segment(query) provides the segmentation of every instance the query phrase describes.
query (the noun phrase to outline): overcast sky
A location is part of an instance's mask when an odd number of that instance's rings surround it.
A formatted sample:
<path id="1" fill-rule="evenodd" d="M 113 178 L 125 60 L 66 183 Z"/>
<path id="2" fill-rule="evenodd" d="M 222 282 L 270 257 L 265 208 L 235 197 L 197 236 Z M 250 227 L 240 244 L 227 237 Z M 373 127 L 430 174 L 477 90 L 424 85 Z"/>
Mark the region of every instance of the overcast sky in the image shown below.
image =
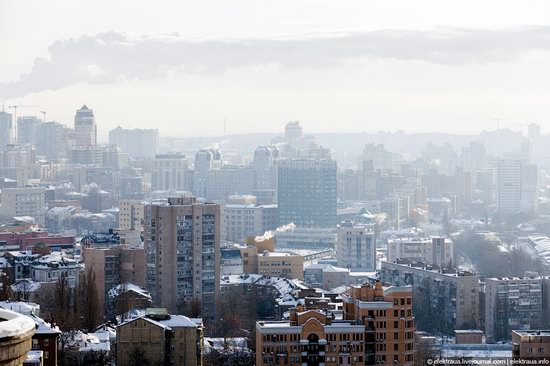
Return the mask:
<path id="1" fill-rule="evenodd" d="M 45 109 L 49 118 L 71 125 L 75 110 L 84 103 L 94 109 L 99 129 L 104 132 L 119 125 L 124 127 L 159 128 L 162 136 L 220 135 L 226 118 L 228 133 L 281 131 L 287 120 L 300 120 L 308 132 L 397 130 L 472 133 L 496 127 L 495 117 L 503 119 L 502 125 L 518 130 L 526 123 L 539 123 L 544 131 L 550 132 L 550 1 L 417 1 L 311 1 L 186 1 L 70 0 L 48 1 L 0 1 L 0 99 L 7 104 L 38 105 L 25 110 L 25 114 L 36 114 Z"/>

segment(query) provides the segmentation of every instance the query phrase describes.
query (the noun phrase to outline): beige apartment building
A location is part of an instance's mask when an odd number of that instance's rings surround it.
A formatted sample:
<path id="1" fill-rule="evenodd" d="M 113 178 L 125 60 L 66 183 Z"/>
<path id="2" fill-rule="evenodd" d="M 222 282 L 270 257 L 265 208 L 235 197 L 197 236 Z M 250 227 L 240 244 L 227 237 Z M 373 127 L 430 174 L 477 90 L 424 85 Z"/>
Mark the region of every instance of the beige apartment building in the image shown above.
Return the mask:
<path id="1" fill-rule="evenodd" d="M 144 244 L 146 256 L 146 287 L 152 297 L 154 303 L 158 306 L 167 308 L 171 312 L 175 312 L 178 304 L 189 303 L 194 300 L 200 301 L 203 318 L 215 319 L 216 299 L 219 294 L 220 284 L 220 205 L 212 203 L 197 203 L 195 197 L 169 198 L 168 203 L 147 205 L 145 209 L 145 240 Z"/>
<path id="2" fill-rule="evenodd" d="M 189 318 L 182 315 L 168 315 L 165 309 L 148 309 L 145 316 L 130 320 L 118 326 L 116 334 L 117 348 L 117 364 L 126 365 L 138 352 L 152 365 L 202 366 L 203 350 L 203 331 L 202 320 Z"/>
<path id="3" fill-rule="evenodd" d="M 247 239 L 247 246 L 240 246 L 238 247 L 241 252 L 241 257 L 243 261 L 243 273 L 250 274 L 259 274 L 277 277 L 283 277 L 291 279 L 303 279 L 304 263 L 303 256 L 291 253 L 279 252 L 275 252 L 275 237 L 265 239 L 257 237 Z"/>
<path id="4" fill-rule="evenodd" d="M 135 230 L 143 228 L 144 212 L 144 203 L 138 200 L 124 199 L 119 201 L 119 228 L 123 230 Z"/>
<path id="5" fill-rule="evenodd" d="M 95 247 L 85 248 L 85 253 L 84 258 L 86 270 L 94 272 L 96 288 L 100 307 L 100 315 L 103 316 L 108 292 L 114 287 L 123 283 L 131 283 L 141 287 L 145 287 L 145 253 L 143 248 L 123 245 L 119 245 L 111 247 Z"/>
<path id="6" fill-rule="evenodd" d="M 514 330 L 512 333 L 512 355 L 514 360 L 550 360 L 550 331 L 546 330 L 530 330 L 524 331 Z"/>
<path id="7" fill-rule="evenodd" d="M 325 365 L 329 366 L 344 365 L 397 365 L 410 366 L 414 364 L 414 319 L 412 313 L 412 287 L 390 287 L 384 288 L 378 280 L 374 285 L 366 284 L 360 287 L 352 287 L 347 294 L 343 295 L 344 305 L 343 320 L 335 320 L 330 313 L 306 309 L 300 304 L 290 311 L 289 321 L 258 321 L 256 328 L 256 365 Z"/>

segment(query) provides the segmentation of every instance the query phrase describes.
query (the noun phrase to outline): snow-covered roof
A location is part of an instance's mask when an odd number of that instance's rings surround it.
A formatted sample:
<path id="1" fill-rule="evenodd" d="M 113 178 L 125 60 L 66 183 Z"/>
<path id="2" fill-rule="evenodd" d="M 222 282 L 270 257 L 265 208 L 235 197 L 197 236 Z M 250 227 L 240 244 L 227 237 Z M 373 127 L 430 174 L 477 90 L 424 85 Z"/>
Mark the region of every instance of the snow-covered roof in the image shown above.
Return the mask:
<path id="1" fill-rule="evenodd" d="M 39 282 L 34 281 L 26 279 L 22 279 L 12 285 L 12 291 L 15 292 L 34 292 L 38 291 L 41 287 L 41 283 Z"/>
<path id="2" fill-rule="evenodd" d="M 131 283 L 123 283 L 125 284 L 120 284 L 116 286 L 109 290 L 108 297 L 111 299 L 113 299 L 120 295 L 120 294 L 124 292 L 131 291 L 136 293 L 144 297 L 146 297 L 150 299 L 151 297 L 148 291 L 143 288 L 138 286 Z"/>

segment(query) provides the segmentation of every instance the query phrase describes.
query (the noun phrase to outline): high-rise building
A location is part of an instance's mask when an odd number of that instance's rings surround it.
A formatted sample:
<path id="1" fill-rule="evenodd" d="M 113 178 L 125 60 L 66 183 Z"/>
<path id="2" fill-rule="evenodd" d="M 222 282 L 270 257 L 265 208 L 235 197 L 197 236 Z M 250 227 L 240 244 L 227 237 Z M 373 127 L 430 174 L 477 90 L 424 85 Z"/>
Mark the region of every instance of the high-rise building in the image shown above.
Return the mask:
<path id="1" fill-rule="evenodd" d="M 533 164 L 528 164 L 524 159 L 499 159 L 497 167 L 497 199 L 498 211 L 502 213 L 536 212 L 538 205 L 538 194 L 537 190 L 538 178 L 538 170 L 537 166 Z"/>
<path id="2" fill-rule="evenodd" d="M 188 162 L 184 154 L 162 154 L 156 156 L 152 163 L 152 186 L 153 190 L 188 190 L 189 187 L 186 186 L 186 182 L 188 171 Z"/>
<path id="3" fill-rule="evenodd" d="M 0 150 L 4 148 L 13 142 L 13 127 L 12 114 L 8 113 L 4 111 L 0 111 Z"/>
<path id="4" fill-rule="evenodd" d="M 462 148 L 462 170 L 469 172 L 474 172 L 483 170 L 487 168 L 487 153 L 484 144 L 481 142 L 471 142 L 470 144 Z"/>
<path id="5" fill-rule="evenodd" d="M 289 321 L 258 321 L 256 327 L 256 365 L 375 365 L 400 365 L 409 366 L 414 364 L 414 320 L 412 312 L 412 289 L 408 287 L 383 287 L 378 280 L 373 287 L 369 283 L 359 287 L 352 286 L 349 293 L 343 294 L 343 320 L 336 320 L 325 312 L 305 309 L 301 303 L 289 311 Z"/>
<path id="6" fill-rule="evenodd" d="M 276 163 L 279 158 L 279 149 L 273 146 L 259 146 L 254 152 L 253 164 L 255 172 L 255 177 L 256 189 L 277 189 L 277 168 Z"/>
<path id="7" fill-rule="evenodd" d="M 145 245 L 147 269 L 146 279 L 147 287 L 156 305 L 174 310 L 193 301 L 200 301 L 203 317 L 210 319 L 215 317 L 216 298 L 220 287 L 220 230 L 221 222 L 220 205 L 210 203 L 198 203 L 194 197 L 169 198 L 168 204 L 155 204 L 147 205 L 145 209 Z"/>
<path id="8" fill-rule="evenodd" d="M 40 123 L 38 127 L 38 137 L 36 147 L 38 155 L 43 155 L 52 160 L 58 159 L 65 154 L 64 145 L 64 130 L 65 126 L 57 122 L 52 121 L 48 122 Z"/>
<path id="9" fill-rule="evenodd" d="M 420 263 L 403 260 L 395 262 L 381 262 L 381 278 L 383 282 L 399 286 L 412 285 L 416 303 L 422 307 L 423 312 L 417 312 L 417 324 L 425 327 L 434 326 L 441 331 L 450 332 L 455 329 L 471 329 L 479 327 L 480 323 L 479 294 L 479 276 L 466 271 L 457 271 L 453 269 L 442 269 L 437 266 L 430 266 Z M 425 324 L 428 319 L 430 324 Z"/>
<path id="10" fill-rule="evenodd" d="M 158 154 L 159 142 L 159 134 L 158 129 L 125 129 L 119 126 L 109 132 L 109 145 L 116 145 L 123 152 L 135 157 L 146 157 L 151 158 Z"/>
<path id="11" fill-rule="evenodd" d="M 336 227 L 337 211 L 336 205 L 337 201 L 337 170 L 336 161 L 328 159 L 289 159 L 280 161 L 278 171 L 278 189 L 279 223 L 284 224 L 294 223 L 297 227 L 312 228 L 325 228 Z"/>
<path id="12" fill-rule="evenodd" d="M 265 231 L 277 229 L 278 223 L 278 216 L 277 205 L 236 204 L 232 203 L 223 206 L 223 231 L 226 240 L 237 242 L 241 242 L 250 236 L 262 235 Z"/>
<path id="13" fill-rule="evenodd" d="M 144 218 L 144 203 L 138 200 L 123 199 L 119 201 L 119 228 L 123 230 L 138 230 L 140 231 L 143 226 Z"/>
<path id="14" fill-rule="evenodd" d="M 97 128 L 94 115 L 93 110 L 88 108 L 85 104 L 81 108 L 76 111 L 74 122 L 74 129 L 75 145 L 79 147 L 94 147 L 97 143 Z"/>
<path id="15" fill-rule="evenodd" d="M 29 144 L 35 146 L 37 145 L 38 137 L 39 137 L 38 132 L 39 126 L 41 122 L 37 117 L 33 116 L 24 116 L 22 117 L 18 117 L 17 122 L 17 140 L 18 144 Z"/>
<path id="16" fill-rule="evenodd" d="M 376 270 L 376 246 L 374 225 L 355 224 L 351 221 L 345 221 L 340 224 L 338 228 L 337 254 L 338 266 L 359 272 L 372 272 Z"/>
<path id="17" fill-rule="evenodd" d="M 513 330 L 525 330 L 538 329 L 542 324 L 543 320 L 543 290 L 542 279 L 532 278 L 485 278 L 485 326 L 487 342 L 495 342 L 503 340 L 509 340 Z"/>
<path id="18" fill-rule="evenodd" d="M 286 124 L 285 129 L 285 139 L 288 144 L 292 146 L 296 146 L 297 142 L 303 137 L 303 130 L 301 126 L 300 125 L 299 121 L 291 121 Z"/>

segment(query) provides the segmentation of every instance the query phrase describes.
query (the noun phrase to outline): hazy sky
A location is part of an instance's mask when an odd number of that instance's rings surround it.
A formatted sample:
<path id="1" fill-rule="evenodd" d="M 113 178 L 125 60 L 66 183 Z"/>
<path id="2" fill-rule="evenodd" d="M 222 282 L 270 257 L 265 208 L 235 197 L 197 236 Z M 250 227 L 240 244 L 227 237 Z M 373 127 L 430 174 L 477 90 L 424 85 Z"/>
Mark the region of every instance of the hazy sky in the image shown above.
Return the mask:
<path id="1" fill-rule="evenodd" d="M 44 109 L 48 117 L 70 125 L 76 108 L 85 103 L 94 109 L 100 130 L 104 132 L 119 125 L 124 127 L 159 128 L 162 136 L 221 135 L 225 117 L 228 133 L 281 131 L 287 120 L 299 120 L 309 132 L 398 130 L 472 133 L 496 127 L 495 118 L 503 118 L 502 125 L 519 130 L 522 123 L 540 123 L 544 131 L 550 131 L 550 1 L 474 1 L 367 1 L 256 1 L 154 1 L 102 0 L 14 1 L 0 0 L 0 99 L 7 104 L 38 105 L 25 110 L 25 114 L 37 114 Z"/>

